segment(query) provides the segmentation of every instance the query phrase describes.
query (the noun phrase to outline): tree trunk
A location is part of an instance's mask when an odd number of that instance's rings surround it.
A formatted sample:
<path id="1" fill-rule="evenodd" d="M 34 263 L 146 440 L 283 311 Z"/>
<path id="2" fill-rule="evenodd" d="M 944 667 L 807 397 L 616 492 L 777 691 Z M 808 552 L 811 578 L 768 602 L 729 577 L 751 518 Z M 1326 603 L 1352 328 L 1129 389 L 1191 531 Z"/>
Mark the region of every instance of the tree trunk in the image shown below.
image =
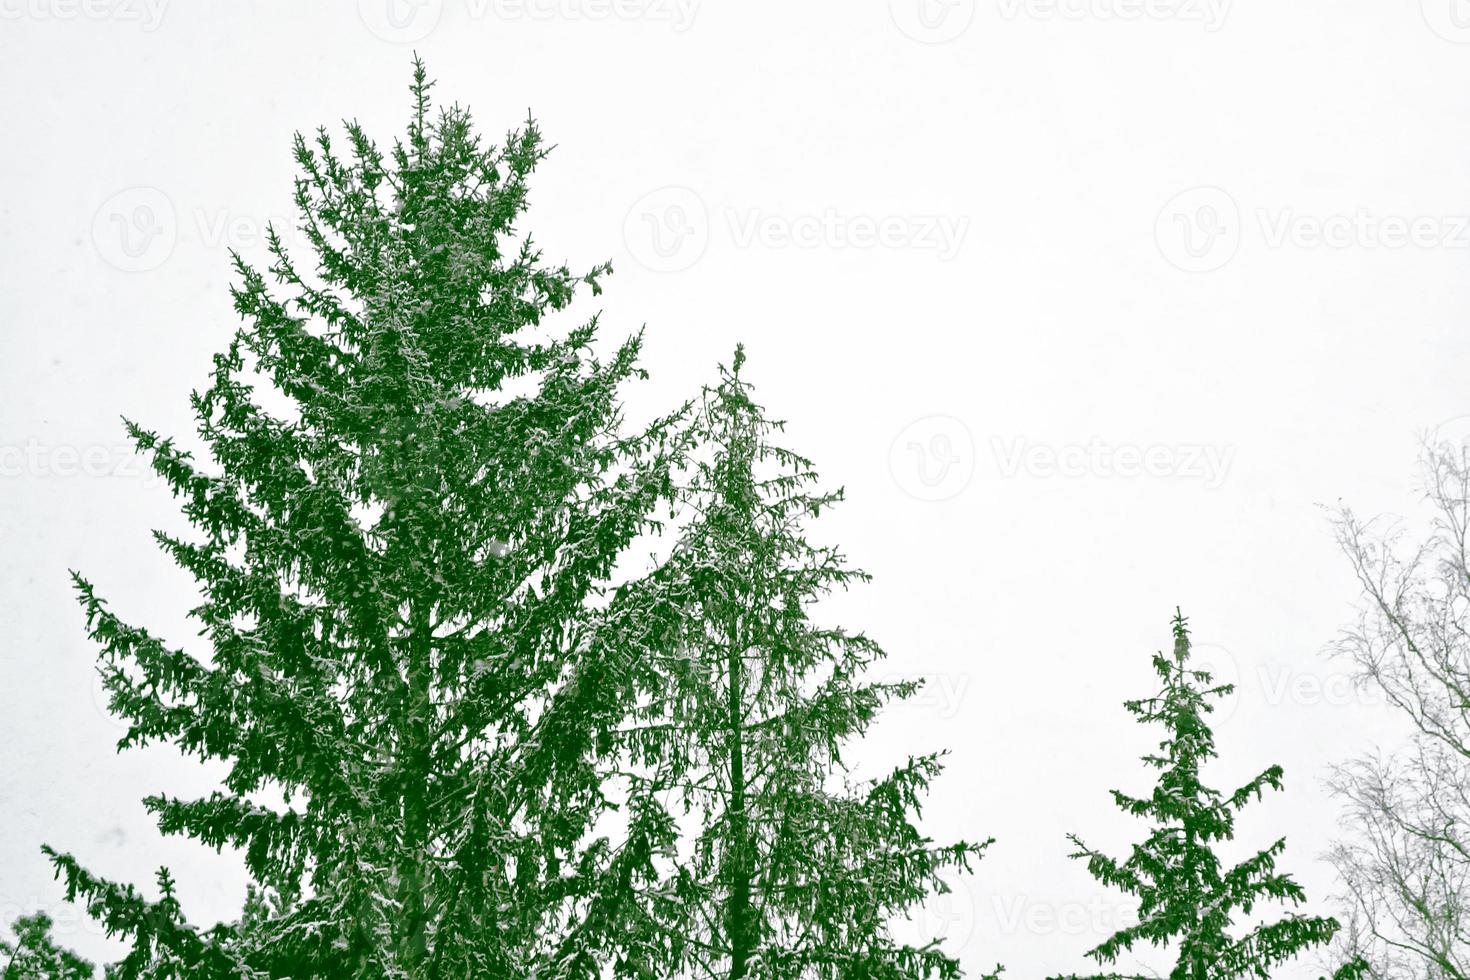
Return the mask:
<path id="1" fill-rule="evenodd" d="M 428 789 L 431 761 L 432 706 L 430 697 L 431 657 L 430 617 L 425 603 L 417 601 L 410 607 L 410 627 L 403 793 L 404 834 L 403 863 L 401 868 L 403 923 L 402 965 L 410 977 L 417 977 L 427 960 L 427 898 L 425 875 L 429 834 Z"/>
<path id="2" fill-rule="evenodd" d="M 729 980 L 739 980 L 746 976 L 753 943 L 751 924 L 751 879 L 749 834 L 746 801 L 743 742 L 743 668 L 738 641 L 732 644 L 727 655 L 727 689 L 728 705 L 727 730 L 731 785 L 728 812 L 730 836 L 727 855 L 728 875 L 727 937 L 730 946 L 731 964 Z"/>

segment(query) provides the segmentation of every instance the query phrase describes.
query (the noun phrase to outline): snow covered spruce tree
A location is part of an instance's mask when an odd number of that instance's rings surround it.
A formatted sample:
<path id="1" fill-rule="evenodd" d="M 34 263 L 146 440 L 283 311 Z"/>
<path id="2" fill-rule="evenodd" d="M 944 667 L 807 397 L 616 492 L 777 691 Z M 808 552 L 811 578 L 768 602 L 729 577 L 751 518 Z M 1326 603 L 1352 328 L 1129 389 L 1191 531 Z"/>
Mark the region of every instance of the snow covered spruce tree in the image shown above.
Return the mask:
<path id="1" fill-rule="evenodd" d="M 1215 846 L 1234 837 L 1234 815 L 1269 789 L 1282 790 L 1282 769 L 1274 765 L 1228 796 L 1202 783 L 1201 767 L 1217 755 L 1206 715 L 1214 709 L 1210 699 L 1230 693 L 1232 685 L 1213 685 L 1209 672 L 1191 668 L 1189 635 L 1185 619 L 1175 611 L 1173 656 L 1155 655 L 1152 662 L 1163 687 L 1154 697 L 1124 704 L 1141 723 L 1162 725 L 1167 733 L 1157 753 L 1142 759 L 1161 774 L 1151 794 L 1141 798 L 1113 790 L 1114 801 L 1122 811 L 1153 822 L 1152 833 L 1121 862 L 1089 847 L 1073 834 L 1074 858 L 1084 859 L 1091 876 L 1138 899 L 1139 923 L 1119 930 L 1087 954 L 1101 964 L 1113 963 L 1140 943 L 1172 949 L 1175 960 L 1167 975 L 1171 980 L 1229 980 L 1241 977 L 1271 977 L 1273 968 L 1306 950 L 1328 944 L 1339 927 L 1335 919 L 1287 913 L 1275 922 L 1257 924 L 1238 937 L 1232 934 L 1237 916 L 1249 916 L 1259 903 L 1303 903 L 1306 893 L 1291 877 L 1275 869 L 1286 843 L 1283 838 L 1233 867 L 1224 868 Z M 1120 973 L 1094 974 L 1091 979 L 1120 977 Z"/>
<path id="2" fill-rule="evenodd" d="M 93 876 L 72 855 L 52 854 L 69 892 L 135 945 L 119 976 L 416 977 L 596 976 L 596 963 L 557 958 L 613 861 L 611 845 L 588 837 L 606 803 L 596 762 L 599 734 L 620 716 L 628 652 L 599 638 L 607 581 L 618 555 L 650 522 L 669 486 L 663 421 L 633 437 L 622 435 L 619 386 L 636 375 L 637 338 L 596 353 L 596 317 L 564 330 L 542 321 L 567 306 L 582 285 L 597 293 L 606 265 L 581 275 L 549 264 L 514 225 L 527 206 L 527 178 L 546 151 L 532 122 L 495 147 L 481 141 L 461 107 L 431 112 L 430 83 L 416 63 L 408 133 L 385 152 L 351 123 L 344 154 L 326 134 L 296 140 L 296 201 L 314 267 L 302 267 L 272 230 L 266 274 L 236 258 L 235 306 L 244 322 L 193 404 L 209 464 L 136 424 L 128 430 L 180 499 L 194 533 L 156 536 L 161 547 L 198 580 L 204 599 L 193 611 L 210 649 L 191 654 L 120 618 L 79 575 L 76 581 L 114 710 L 130 723 L 120 749 L 159 741 L 230 767 L 222 789 L 206 799 L 147 798 L 162 831 L 241 850 L 256 888 L 242 921 L 202 933 L 185 922 L 170 894 L 161 903 Z"/>
<path id="3" fill-rule="evenodd" d="M 52 919 L 45 912 L 19 916 L 11 926 L 16 938 L 13 946 L 0 938 L 0 960 L 5 964 L 0 973 L 0 980 L 90 980 L 94 975 L 93 965 L 71 951 L 57 945 L 51 936 Z"/>
<path id="4" fill-rule="evenodd" d="M 937 754 L 915 758 L 879 779 L 854 784 L 845 774 L 842 746 L 865 731 L 886 702 L 914 694 L 916 683 L 872 683 L 862 676 L 884 653 L 867 637 L 812 622 L 810 605 L 822 595 L 866 579 L 833 548 L 809 544 L 802 528 L 841 496 L 816 489 L 810 462 L 769 441 L 781 424 L 767 419 L 740 375 L 744 354 L 740 351 L 694 412 L 699 448 L 681 489 L 681 532 L 671 558 L 623 608 L 627 634 L 645 642 L 640 707 L 620 737 L 628 759 L 631 839 L 660 860 L 663 877 L 650 884 L 626 925 L 621 954 L 629 974 L 706 978 L 907 978 L 960 976 L 959 963 L 936 943 L 912 946 L 893 938 L 889 923 L 946 887 L 942 870 L 967 871 L 989 842 L 935 845 L 914 824 L 924 792 L 941 767 Z"/>

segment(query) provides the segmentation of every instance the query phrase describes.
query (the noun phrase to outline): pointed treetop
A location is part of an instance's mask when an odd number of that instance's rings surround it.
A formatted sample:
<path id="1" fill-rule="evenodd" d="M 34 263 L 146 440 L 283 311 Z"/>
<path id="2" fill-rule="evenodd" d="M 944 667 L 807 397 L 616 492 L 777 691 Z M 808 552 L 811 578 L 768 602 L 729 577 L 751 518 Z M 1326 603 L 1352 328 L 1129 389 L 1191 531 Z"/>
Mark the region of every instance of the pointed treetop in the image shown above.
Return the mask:
<path id="1" fill-rule="evenodd" d="M 1189 656 L 1189 638 L 1188 621 L 1182 614 L 1180 607 L 1176 606 L 1176 612 L 1172 624 L 1172 630 L 1175 642 L 1174 651 L 1175 659 L 1182 664 Z"/>
<path id="2" fill-rule="evenodd" d="M 414 71 L 411 89 L 414 99 L 415 122 L 413 128 L 416 134 L 422 134 L 427 112 L 431 104 L 430 92 L 434 85 L 434 81 L 428 78 L 425 64 L 421 57 L 415 52 L 413 59 Z"/>

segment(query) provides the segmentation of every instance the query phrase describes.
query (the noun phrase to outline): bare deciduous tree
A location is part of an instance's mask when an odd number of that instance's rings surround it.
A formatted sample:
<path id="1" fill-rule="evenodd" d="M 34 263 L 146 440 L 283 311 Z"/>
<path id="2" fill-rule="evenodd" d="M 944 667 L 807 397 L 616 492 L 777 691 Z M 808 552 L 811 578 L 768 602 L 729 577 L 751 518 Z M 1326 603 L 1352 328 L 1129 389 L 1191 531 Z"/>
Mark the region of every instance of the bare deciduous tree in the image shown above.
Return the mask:
<path id="1" fill-rule="evenodd" d="M 1348 952 L 1362 954 L 1370 965 L 1369 975 L 1387 980 L 1462 980 L 1470 976 L 1470 552 L 1470 448 L 1427 441 L 1421 463 L 1431 518 L 1424 540 L 1413 544 L 1402 522 L 1361 521 L 1346 507 L 1336 513 L 1338 541 L 1351 562 L 1363 591 L 1358 620 L 1340 638 L 1335 651 L 1353 664 L 1360 683 L 1376 691 L 1410 724 L 1407 745 L 1394 752 L 1365 756 L 1335 769 L 1328 785 L 1346 803 L 1343 824 L 1349 835 L 1329 853 L 1346 885 Z"/>

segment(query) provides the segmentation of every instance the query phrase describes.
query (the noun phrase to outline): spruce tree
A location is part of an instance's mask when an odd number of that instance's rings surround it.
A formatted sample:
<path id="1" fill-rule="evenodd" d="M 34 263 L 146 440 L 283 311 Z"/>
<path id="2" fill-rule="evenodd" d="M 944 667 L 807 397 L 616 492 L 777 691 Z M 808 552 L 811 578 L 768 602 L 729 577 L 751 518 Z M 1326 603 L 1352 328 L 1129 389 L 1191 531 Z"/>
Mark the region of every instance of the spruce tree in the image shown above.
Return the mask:
<path id="1" fill-rule="evenodd" d="M 608 264 L 578 274 L 549 263 L 515 224 L 526 209 L 528 177 L 547 151 L 532 121 L 495 146 L 481 140 L 462 107 L 433 111 L 424 66 L 416 61 L 408 133 L 383 151 L 353 122 L 342 150 L 325 131 L 295 141 L 295 201 L 311 261 L 301 265 L 272 228 L 265 273 L 235 255 L 234 305 L 243 323 L 192 403 L 208 462 L 136 423 L 127 430 L 180 500 L 191 534 L 155 533 L 159 546 L 198 581 L 203 601 L 192 610 L 208 649 L 185 651 L 114 613 L 84 577 L 74 577 L 114 711 L 130 724 L 118 749 L 162 742 L 229 767 L 222 788 L 205 799 L 147 798 L 162 831 L 241 851 L 254 888 L 242 920 L 202 932 L 186 923 L 165 872 L 160 901 L 91 875 L 75 857 L 50 852 L 70 892 L 134 946 L 116 976 L 450 977 L 596 976 L 596 963 L 556 959 L 604 883 L 612 848 L 590 834 L 607 805 L 596 760 L 600 731 L 617 719 L 629 658 L 598 626 L 615 560 L 646 529 L 669 484 L 662 424 L 625 436 L 618 391 L 639 372 L 637 336 L 598 354 L 596 316 L 563 329 L 551 321 L 584 286 L 597 294 Z"/>
<path id="2" fill-rule="evenodd" d="M 94 975 L 93 965 L 73 952 L 57 945 L 50 935 L 53 921 L 45 912 L 20 917 L 10 926 L 16 937 L 14 946 L 0 938 L 0 959 L 5 963 L 0 975 L 0 980 L 90 980 Z"/>
<path id="3" fill-rule="evenodd" d="M 1193 668 L 1186 620 L 1175 610 L 1172 657 L 1156 653 L 1152 662 L 1162 686 L 1153 697 L 1124 704 L 1140 723 L 1160 725 L 1167 731 L 1157 753 L 1142 757 L 1146 765 L 1160 773 L 1152 793 L 1142 798 L 1112 790 L 1113 801 L 1123 812 L 1153 822 L 1149 836 L 1121 861 L 1088 847 L 1075 834 L 1069 837 L 1078 849 L 1071 857 L 1085 860 L 1091 876 L 1138 899 L 1139 922 L 1116 932 L 1087 953 L 1101 965 L 1113 963 L 1140 943 L 1172 949 L 1176 961 L 1167 974 L 1170 980 L 1229 980 L 1241 977 L 1269 977 L 1273 968 L 1304 951 L 1328 943 L 1339 928 L 1335 919 L 1288 913 L 1274 922 L 1257 924 L 1238 937 L 1232 934 L 1236 919 L 1267 903 L 1298 905 L 1307 897 L 1299 884 L 1275 867 L 1285 847 L 1284 837 L 1233 867 L 1225 867 L 1216 851 L 1219 844 L 1234 839 L 1234 817 L 1251 799 L 1260 799 L 1266 789 L 1282 790 L 1283 770 L 1273 765 L 1228 796 L 1202 782 L 1202 767 L 1218 755 L 1207 716 L 1213 709 L 1212 699 L 1231 693 L 1233 685 L 1215 684 L 1209 672 Z M 1088 980 L 1138 975 L 1092 974 Z"/>
<path id="4" fill-rule="evenodd" d="M 681 531 L 672 557 L 624 607 L 628 631 L 646 644 L 643 698 L 620 739 L 627 752 L 633 839 L 661 870 L 624 931 L 622 951 L 628 974 L 703 978 L 903 978 L 960 976 L 958 962 L 935 942 L 915 947 L 893 938 L 890 923 L 946 887 L 941 871 L 967 871 L 989 842 L 935 845 L 915 824 L 925 790 L 941 768 L 938 754 L 916 757 L 876 780 L 858 782 L 846 775 L 844 747 L 868 728 L 885 703 L 914 694 L 915 682 L 874 683 L 863 676 L 884 654 L 869 637 L 812 621 L 812 604 L 823 595 L 867 579 L 834 548 L 809 543 L 803 526 L 841 498 L 820 489 L 810 462 L 772 442 L 782 424 L 768 419 L 741 376 L 744 351 L 737 350 L 732 366 L 697 406 L 694 426 L 701 446 L 680 492 Z"/>

